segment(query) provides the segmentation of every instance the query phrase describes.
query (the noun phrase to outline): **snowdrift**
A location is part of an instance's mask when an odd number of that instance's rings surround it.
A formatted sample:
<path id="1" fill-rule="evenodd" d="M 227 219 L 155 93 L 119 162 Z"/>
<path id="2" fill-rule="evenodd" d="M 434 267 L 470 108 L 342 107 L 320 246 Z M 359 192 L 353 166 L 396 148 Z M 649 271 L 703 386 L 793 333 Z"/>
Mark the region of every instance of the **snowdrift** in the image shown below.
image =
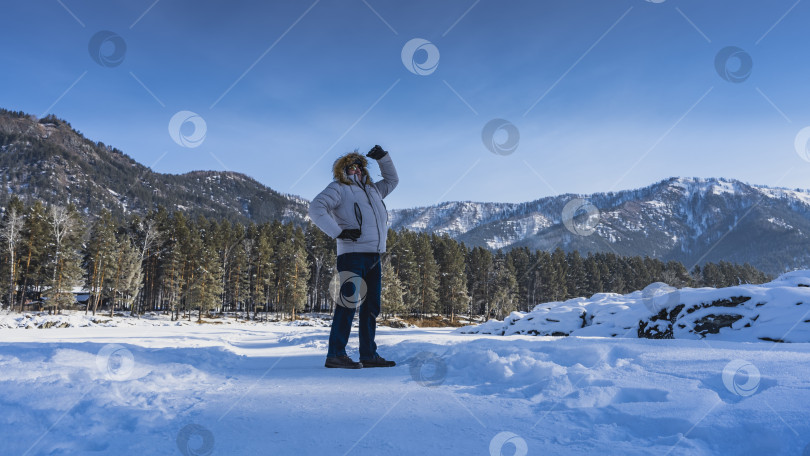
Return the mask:
<path id="1" fill-rule="evenodd" d="M 539 304 L 529 313 L 513 312 L 503 321 L 492 320 L 482 324 L 459 328 L 457 332 L 464 334 L 563 336 L 635 337 L 657 339 L 704 339 L 740 341 L 810 342 L 810 269 L 785 273 L 772 282 L 759 285 L 743 285 L 725 288 L 689 288 L 677 289 L 663 283 L 655 283 L 642 290 L 624 295 L 609 293 L 594 294 L 591 298 L 577 298 L 565 301 Z"/>

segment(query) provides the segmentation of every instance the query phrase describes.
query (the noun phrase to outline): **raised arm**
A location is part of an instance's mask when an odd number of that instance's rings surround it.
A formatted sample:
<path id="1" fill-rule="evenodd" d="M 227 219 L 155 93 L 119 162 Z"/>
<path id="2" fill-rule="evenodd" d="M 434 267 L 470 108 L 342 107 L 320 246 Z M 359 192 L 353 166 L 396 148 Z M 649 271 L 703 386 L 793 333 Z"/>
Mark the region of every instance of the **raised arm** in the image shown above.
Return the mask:
<path id="1" fill-rule="evenodd" d="M 375 183 L 375 185 L 383 198 L 384 198 L 398 185 L 398 176 L 396 169 L 390 156 L 390 154 L 387 153 L 376 161 L 380 168 L 383 179 Z"/>
<path id="2" fill-rule="evenodd" d="M 341 199 L 338 182 L 332 182 L 320 193 L 311 201 L 308 213 L 310 218 L 315 225 L 332 238 L 336 238 L 343 231 L 330 213 L 340 203 Z"/>

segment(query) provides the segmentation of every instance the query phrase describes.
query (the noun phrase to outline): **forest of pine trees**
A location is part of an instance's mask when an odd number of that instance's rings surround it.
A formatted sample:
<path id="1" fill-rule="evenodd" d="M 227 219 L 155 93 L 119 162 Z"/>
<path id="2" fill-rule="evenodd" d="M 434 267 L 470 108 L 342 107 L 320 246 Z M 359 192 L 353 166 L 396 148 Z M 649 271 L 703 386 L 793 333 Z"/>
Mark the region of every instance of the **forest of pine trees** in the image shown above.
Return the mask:
<path id="1" fill-rule="evenodd" d="M 195 317 L 200 320 L 207 313 L 237 312 L 247 319 L 267 319 L 269 314 L 294 318 L 301 312 L 330 312 L 334 304 L 329 290 L 335 272 L 335 242 L 312 224 L 303 227 L 275 222 L 248 225 L 200 218 L 189 220 L 180 212 L 170 213 L 161 208 L 143 217 L 116 220 L 108 211 L 91 218 L 71 206 L 46 205 L 37 201 L 26 205 L 14 197 L 4 209 L 0 230 L 0 278 L 1 302 L 12 311 L 77 308 L 74 290 L 81 289 L 88 301 L 80 307 L 88 313 L 126 311 L 138 316 L 148 311 L 170 313 L 174 319 Z M 694 286 L 726 287 L 743 283 L 763 283 L 771 278 L 747 264 L 709 263 L 689 271 L 679 262 L 601 253 L 584 256 L 575 251 L 530 251 L 526 248 L 493 252 L 479 246 L 471 249 L 445 235 L 389 230 L 388 251 L 383 257 L 383 316 L 423 317 L 427 316 L 503 318 L 512 311 L 529 311 L 537 304 L 606 292 L 625 293 L 643 288 L 653 282 L 665 282 L 675 287 Z"/>

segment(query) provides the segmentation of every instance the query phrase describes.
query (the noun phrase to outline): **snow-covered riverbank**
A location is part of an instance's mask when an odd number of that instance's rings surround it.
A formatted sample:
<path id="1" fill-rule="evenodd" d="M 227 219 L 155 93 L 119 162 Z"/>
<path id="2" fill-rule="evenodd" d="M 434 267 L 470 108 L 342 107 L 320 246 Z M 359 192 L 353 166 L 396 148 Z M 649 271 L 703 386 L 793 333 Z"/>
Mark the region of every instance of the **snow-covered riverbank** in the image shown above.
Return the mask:
<path id="1" fill-rule="evenodd" d="M 438 454 L 632 454 L 801 454 L 810 439 L 810 344 L 747 343 L 704 340 L 661 340 L 606 338 L 463 335 L 448 329 L 379 329 L 380 354 L 400 362 L 396 368 L 349 371 L 323 368 L 328 327 L 237 324 L 223 325 L 94 327 L 42 330 L 2 329 L 0 336 L 0 454 Z M 349 350 L 356 359 L 355 334 Z"/>

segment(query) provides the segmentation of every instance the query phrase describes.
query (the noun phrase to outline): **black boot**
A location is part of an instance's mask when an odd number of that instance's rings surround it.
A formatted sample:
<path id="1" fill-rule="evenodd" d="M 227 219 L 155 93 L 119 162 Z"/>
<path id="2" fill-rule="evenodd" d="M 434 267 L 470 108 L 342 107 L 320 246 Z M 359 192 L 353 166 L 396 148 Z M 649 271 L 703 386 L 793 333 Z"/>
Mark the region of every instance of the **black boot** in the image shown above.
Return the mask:
<path id="1" fill-rule="evenodd" d="M 343 355 L 345 356 L 331 357 L 326 357 L 325 367 L 330 368 L 359 369 L 362 368 L 363 364 L 359 362 L 354 362 L 349 356 Z"/>
<path id="2" fill-rule="evenodd" d="M 361 362 L 363 366 L 368 368 L 373 367 L 393 367 L 397 364 L 393 361 L 387 360 L 378 355 L 374 358 L 369 360 L 362 360 Z"/>

